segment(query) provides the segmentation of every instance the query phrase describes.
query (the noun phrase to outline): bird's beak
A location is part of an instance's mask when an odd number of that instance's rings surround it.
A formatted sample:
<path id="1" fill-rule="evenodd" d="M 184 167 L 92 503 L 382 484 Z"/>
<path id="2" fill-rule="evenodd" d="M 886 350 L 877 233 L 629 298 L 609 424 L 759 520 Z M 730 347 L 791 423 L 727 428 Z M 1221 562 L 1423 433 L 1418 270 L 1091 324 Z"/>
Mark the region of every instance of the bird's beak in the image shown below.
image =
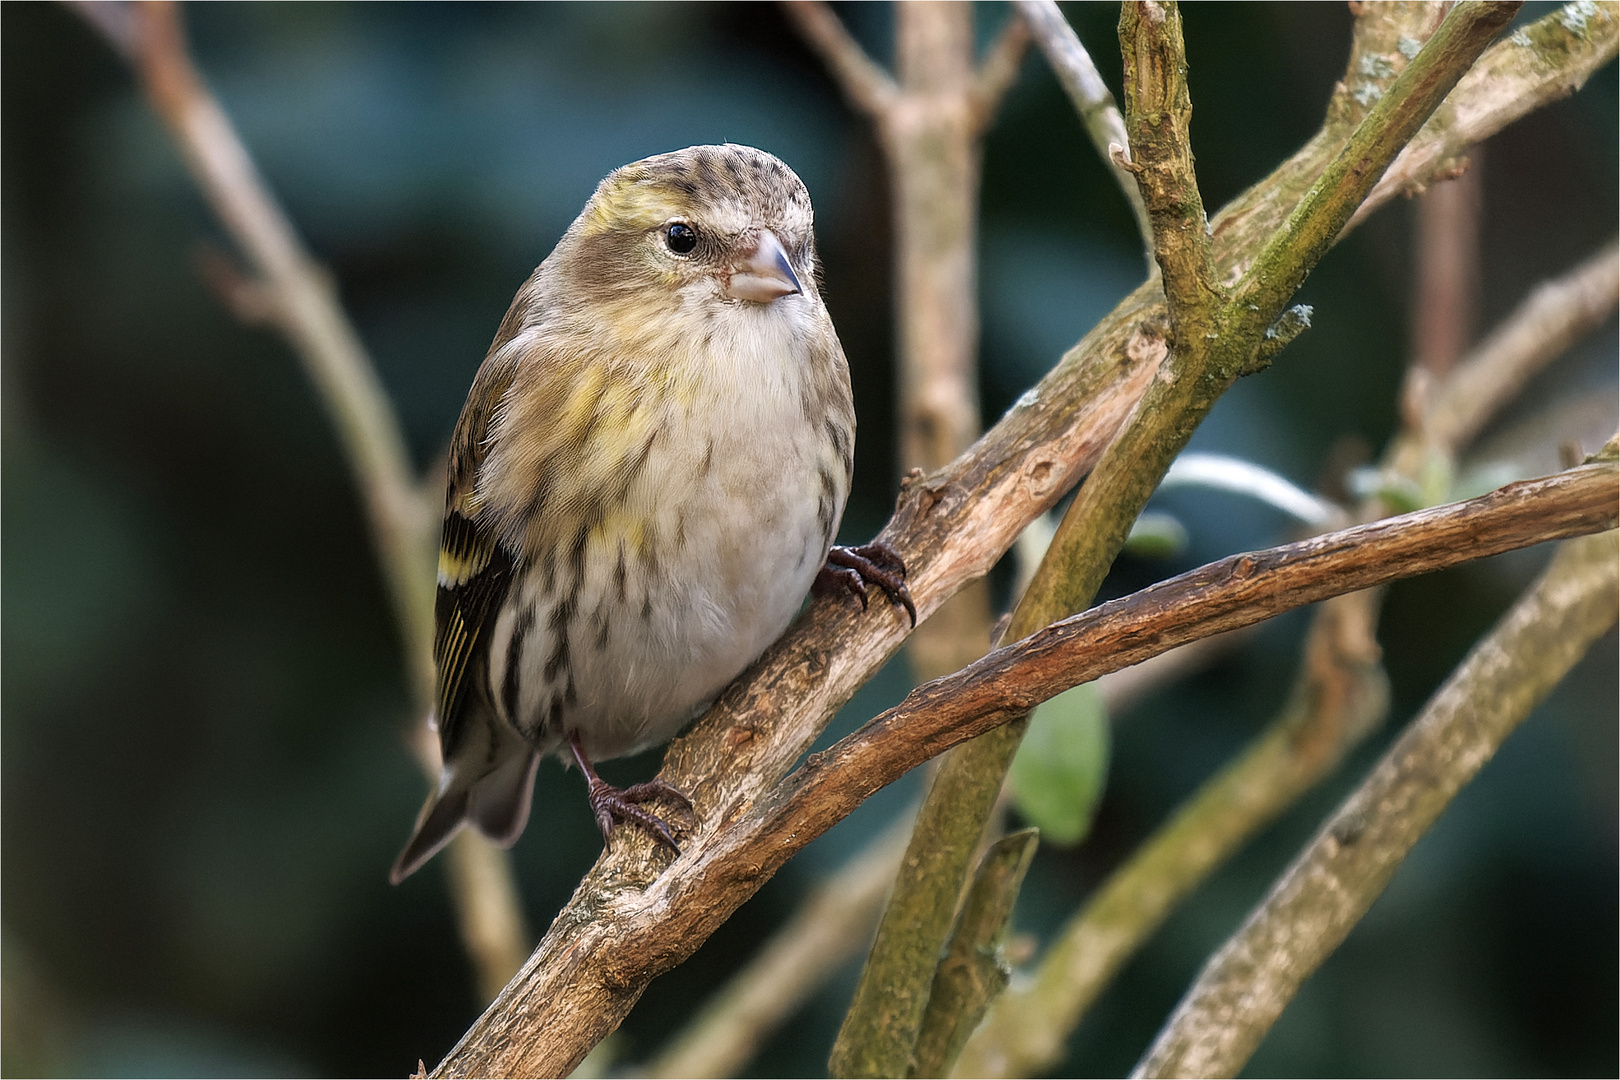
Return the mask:
<path id="1" fill-rule="evenodd" d="M 769 229 L 759 231 L 757 242 L 733 267 L 724 289 L 726 297 L 766 304 L 783 296 L 802 292 L 802 287 L 780 242 Z"/>

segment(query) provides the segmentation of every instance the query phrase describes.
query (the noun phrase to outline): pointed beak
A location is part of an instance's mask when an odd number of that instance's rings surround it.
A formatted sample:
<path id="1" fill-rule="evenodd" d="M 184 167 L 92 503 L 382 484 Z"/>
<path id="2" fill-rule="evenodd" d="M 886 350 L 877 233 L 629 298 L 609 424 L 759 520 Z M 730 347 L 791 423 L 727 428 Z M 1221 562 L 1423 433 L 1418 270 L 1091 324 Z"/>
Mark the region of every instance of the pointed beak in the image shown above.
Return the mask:
<path id="1" fill-rule="evenodd" d="M 733 267 L 724 289 L 725 295 L 731 298 L 766 304 L 783 296 L 802 292 L 801 284 L 778 238 L 769 230 L 761 230 L 753 250 L 745 254 Z"/>

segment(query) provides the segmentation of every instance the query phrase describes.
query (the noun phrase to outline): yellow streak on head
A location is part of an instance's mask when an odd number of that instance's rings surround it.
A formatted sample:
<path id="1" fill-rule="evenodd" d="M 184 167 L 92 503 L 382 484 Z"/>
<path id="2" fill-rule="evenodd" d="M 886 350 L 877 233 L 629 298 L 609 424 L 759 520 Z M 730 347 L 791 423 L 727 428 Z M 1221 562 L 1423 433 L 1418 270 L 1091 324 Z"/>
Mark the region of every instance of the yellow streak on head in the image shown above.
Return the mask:
<path id="1" fill-rule="evenodd" d="M 581 218 L 585 231 L 592 233 L 617 230 L 640 231 L 655 228 L 667 221 L 691 213 L 690 197 L 663 184 L 644 182 L 647 172 L 636 163 L 617 170 L 601 182 Z"/>

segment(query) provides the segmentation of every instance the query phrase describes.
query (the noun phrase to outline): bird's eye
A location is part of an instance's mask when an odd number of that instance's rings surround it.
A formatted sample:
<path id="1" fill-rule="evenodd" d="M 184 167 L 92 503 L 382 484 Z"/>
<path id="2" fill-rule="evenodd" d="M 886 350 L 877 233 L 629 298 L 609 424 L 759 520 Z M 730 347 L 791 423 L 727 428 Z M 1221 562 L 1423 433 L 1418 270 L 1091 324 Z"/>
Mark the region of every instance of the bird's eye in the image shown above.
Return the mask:
<path id="1" fill-rule="evenodd" d="M 694 250 L 697 244 L 697 233 L 692 227 L 682 222 L 674 222 L 667 226 L 665 233 L 666 244 L 671 251 L 678 254 L 688 254 Z"/>

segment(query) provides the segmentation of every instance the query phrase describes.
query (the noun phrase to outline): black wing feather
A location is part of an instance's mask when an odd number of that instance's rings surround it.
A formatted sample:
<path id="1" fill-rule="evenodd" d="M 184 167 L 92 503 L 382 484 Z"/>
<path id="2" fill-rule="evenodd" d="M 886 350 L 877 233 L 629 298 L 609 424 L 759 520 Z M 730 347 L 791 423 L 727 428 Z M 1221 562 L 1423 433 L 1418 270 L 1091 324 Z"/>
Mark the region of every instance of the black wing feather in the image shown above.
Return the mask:
<path id="1" fill-rule="evenodd" d="M 458 569 L 454 580 L 442 581 L 436 595 L 434 656 L 437 670 L 437 711 L 441 748 L 448 759 L 467 708 L 467 692 L 473 681 L 488 682 L 489 635 L 511 585 L 513 564 L 502 546 L 461 513 L 452 510 L 445 518 L 441 542 L 441 564 Z M 486 685 L 482 685 L 484 700 L 493 702 Z"/>

